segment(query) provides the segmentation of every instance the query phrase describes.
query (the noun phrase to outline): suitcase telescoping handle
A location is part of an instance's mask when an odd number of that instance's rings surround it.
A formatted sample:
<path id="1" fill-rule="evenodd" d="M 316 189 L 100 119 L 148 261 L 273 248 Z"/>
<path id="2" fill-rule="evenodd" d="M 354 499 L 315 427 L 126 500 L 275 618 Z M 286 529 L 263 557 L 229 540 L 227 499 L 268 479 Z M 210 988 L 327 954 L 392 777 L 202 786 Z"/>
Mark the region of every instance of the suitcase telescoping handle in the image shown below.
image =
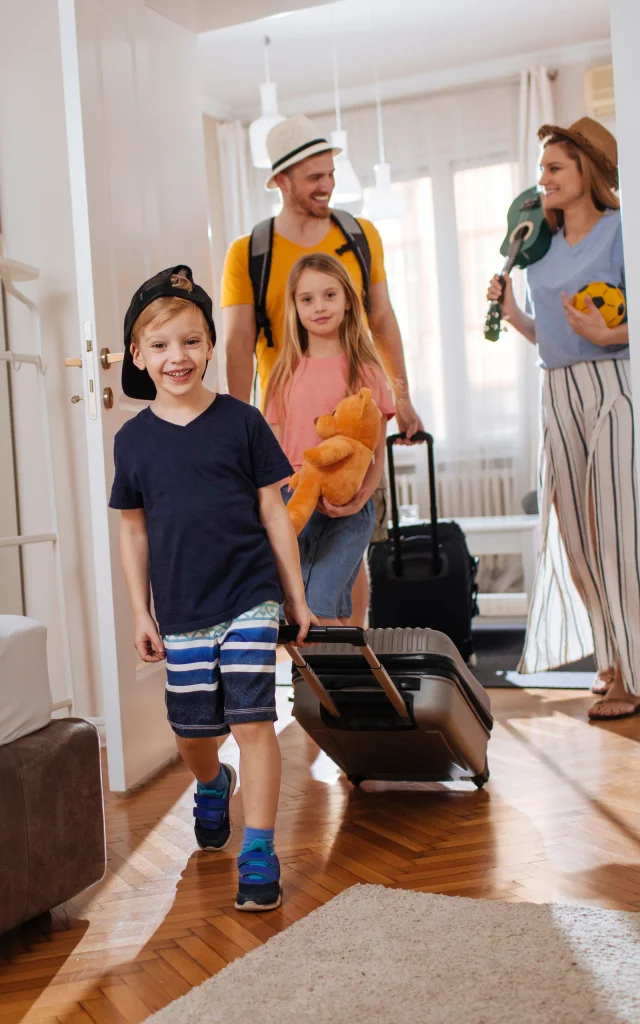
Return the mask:
<path id="1" fill-rule="evenodd" d="M 432 562 L 434 575 L 438 576 L 441 566 L 441 558 L 438 534 L 438 517 L 435 475 L 434 444 L 432 435 L 423 431 L 419 431 L 412 436 L 411 441 L 426 441 L 427 449 L 432 543 Z M 394 569 L 396 576 L 401 577 L 403 573 L 401 541 L 393 449 L 396 441 L 407 438 L 405 432 L 389 435 L 386 441 L 388 460 L 392 518 L 392 542 L 394 557 Z"/>
<path id="2" fill-rule="evenodd" d="M 313 627 L 309 629 L 305 643 L 311 644 L 320 643 L 340 643 L 349 644 L 359 649 L 370 668 L 373 675 L 384 691 L 400 717 L 409 719 L 409 713 L 399 690 L 367 642 L 362 627 Z M 300 649 L 293 645 L 299 632 L 296 625 L 280 626 L 277 643 L 283 644 L 296 666 L 316 697 L 329 713 L 336 718 L 340 717 L 340 712 L 329 694 L 313 670 L 306 661 Z"/>

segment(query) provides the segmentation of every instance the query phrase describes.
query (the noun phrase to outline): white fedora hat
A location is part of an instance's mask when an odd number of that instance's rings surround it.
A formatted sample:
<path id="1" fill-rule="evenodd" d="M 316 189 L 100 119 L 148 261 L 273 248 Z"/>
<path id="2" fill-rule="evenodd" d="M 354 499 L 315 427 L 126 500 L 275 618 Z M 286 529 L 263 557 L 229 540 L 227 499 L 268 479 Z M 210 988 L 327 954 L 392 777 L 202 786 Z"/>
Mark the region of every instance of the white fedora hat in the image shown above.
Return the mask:
<path id="1" fill-rule="evenodd" d="M 341 148 L 332 147 L 330 142 L 322 136 L 312 122 L 304 114 L 297 114 L 278 123 L 271 128 L 266 139 L 266 146 L 272 166 L 272 174 L 266 185 L 267 189 L 277 188 L 274 178 L 276 174 L 311 156 L 326 152 L 335 156 L 342 152 Z"/>

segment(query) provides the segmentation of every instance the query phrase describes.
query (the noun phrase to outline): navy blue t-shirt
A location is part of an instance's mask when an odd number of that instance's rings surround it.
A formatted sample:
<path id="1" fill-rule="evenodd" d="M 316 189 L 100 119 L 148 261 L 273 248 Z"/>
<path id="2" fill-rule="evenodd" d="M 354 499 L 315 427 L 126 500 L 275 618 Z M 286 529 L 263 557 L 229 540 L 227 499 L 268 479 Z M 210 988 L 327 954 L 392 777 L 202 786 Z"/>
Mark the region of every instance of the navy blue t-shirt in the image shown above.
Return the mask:
<path id="1" fill-rule="evenodd" d="M 207 628 L 229 620 L 267 600 L 283 600 L 274 555 L 259 516 L 258 489 L 289 477 L 293 471 L 270 427 L 257 409 L 227 395 L 218 395 L 208 409 L 184 427 L 162 420 L 148 407 L 121 427 L 114 440 L 115 475 L 109 505 L 116 509 L 145 508 L 149 543 L 151 584 L 156 615 L 161 635 Z"/>

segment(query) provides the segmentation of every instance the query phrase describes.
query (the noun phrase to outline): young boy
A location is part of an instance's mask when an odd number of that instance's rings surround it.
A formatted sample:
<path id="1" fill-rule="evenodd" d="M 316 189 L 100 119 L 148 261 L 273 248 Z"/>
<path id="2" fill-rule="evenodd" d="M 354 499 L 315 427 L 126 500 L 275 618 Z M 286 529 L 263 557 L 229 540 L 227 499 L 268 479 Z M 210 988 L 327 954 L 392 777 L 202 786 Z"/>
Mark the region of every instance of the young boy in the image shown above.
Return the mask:
<path id="1" fill-rule="evenodd" d="M 201 382 L 216 339 L 210 296 L 194 282 L 190 268 L 179 266 L 160 272 L 136 291 L 125 318 L 122 385 L 125 395 L 154 403 L 126 423 L 115 437 L 115 476 L 109 506 L 121 510 L 121 558 L 134 612 L 134 645 L 145 662 L 167 661 L 166 705 L 179 752 L 197 780 L 194 814 L 196 839 L 201 849 L 219 851 L 230 842 L 229 802 L 237 782 L 234 769 L 218 760 L 217 739 L 231 730 L 240 747 L 245 831 L 239 863 L 238 910 L 274 910 L 281 902 L 279 861 L 272 847 L 282 761 L 275 733 L 275 664 L 280 600 L 288 620 L 298 624 L 301 643 L 314 619 L 306 603 L 295 534 L 280 495 L 280 483 L 293 471 L 260 411 L 230 396 L 214 394 Z M 150 612 L 150 581 L 158 627 Z"/>

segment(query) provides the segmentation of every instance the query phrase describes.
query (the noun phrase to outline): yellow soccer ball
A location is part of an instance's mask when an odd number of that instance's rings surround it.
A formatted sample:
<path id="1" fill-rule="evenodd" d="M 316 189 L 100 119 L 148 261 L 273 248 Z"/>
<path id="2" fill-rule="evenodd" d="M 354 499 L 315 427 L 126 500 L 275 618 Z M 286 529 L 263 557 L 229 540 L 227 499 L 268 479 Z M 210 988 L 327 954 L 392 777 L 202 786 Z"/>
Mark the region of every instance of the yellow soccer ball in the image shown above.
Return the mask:
<path id="1" fill-rule="evenodd" d="M 624 291 L 620 288 L 605 282 L 590 282 L 585 286 L 574 296 L 573 303 L 574 307 L 585 314 L 590 312 L 585 300 L 588 294 L 600 312 L 609 328 L 616 327 L 624 321 L 626 314 L 626 301 Z"/>

